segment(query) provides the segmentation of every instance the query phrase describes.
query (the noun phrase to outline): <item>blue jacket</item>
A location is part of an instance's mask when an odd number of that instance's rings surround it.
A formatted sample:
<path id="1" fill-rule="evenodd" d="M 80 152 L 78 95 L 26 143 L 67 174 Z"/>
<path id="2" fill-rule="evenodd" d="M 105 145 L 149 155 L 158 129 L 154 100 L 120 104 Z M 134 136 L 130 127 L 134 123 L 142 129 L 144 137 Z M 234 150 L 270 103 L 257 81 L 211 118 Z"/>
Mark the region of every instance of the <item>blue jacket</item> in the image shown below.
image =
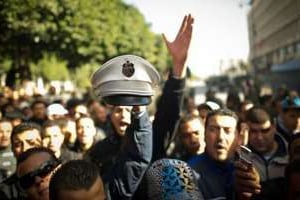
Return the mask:
<path id="1" fill-rule="evenodd" d="M 234 169 L 233 162 L 230 161 L 225 163 L 220 163 L 213 160 L 205 153 L 195 156 L 188 161 L 188 163 L 195 171 L 195 175 L 200 189 L 205 199 L 233 199 L 234 197 L 233 181 L 234 173 Z"/>
<path id="2" fill-rule="evenodd" d="M 147 168 L 151 161 L 152 155 L 152 125 L 149 119 L 148 113 L 144 112 L 142 115 L 134 116 L 132 118 L 132 122 L 126 131 L 125 137 L 115 142 L 109 139 L 102 141 L 100 141 L 98 145 L 96 144 L 96 149 L 93 148 L 92 152 L 92 161 L 97 160 L 96 164 L 101 167 L 101 162 L 97 156 L 97 152 L 101 152 L 103 150 L 109 154 L 99 158 L 111 160 L 106 163 L 106 167 L 104 172 L 102 172 L 103 181 L 107 192 L 107 199 L 114 199 L 118 200 L 127 199 L 131 199 L 133 194 L 136 190 Z M 103 148 L 109 148 L 104 150 Z M 109 151 L 110 148 L 112 152 Z"/>

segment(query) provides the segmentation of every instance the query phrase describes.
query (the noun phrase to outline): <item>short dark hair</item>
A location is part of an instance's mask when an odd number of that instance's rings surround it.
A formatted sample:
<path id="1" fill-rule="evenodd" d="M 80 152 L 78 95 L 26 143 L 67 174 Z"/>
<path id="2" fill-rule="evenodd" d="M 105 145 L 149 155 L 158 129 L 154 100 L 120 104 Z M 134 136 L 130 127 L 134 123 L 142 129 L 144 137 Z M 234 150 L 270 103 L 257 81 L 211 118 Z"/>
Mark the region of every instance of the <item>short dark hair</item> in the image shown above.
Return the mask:
<path id="1" fill-rule="evenodd" d="M 272 123 L 273 123 L 273 121 L 270 115 L 264 108 L 260 107 L 254 107 L 252 108 L 246 112 L 246 121 L 248 121 L 252 123 L 256 123 L 261 124 L 266 122 L 269 121 Z"/>
<path id="2" fill-rule="evenodd" d="M 180 130 L 182 125 L 186 123 L 195 119 L 199 120 L 200 121 L 201 121 L 199 117 L 200 116 L 196 116 L 191 114 L 186 114 L 184 115 L 180 118 L 180 119 L 178 127 L 179 127 L 179 132 Z"/>
<path id="3" fill-rule="evenodd" d="M 37 129 L 41 136 L 41 126 L 35 123 L 29 122 L 22 122 L 22 123 L 13 128 L 13 130 L 11 136 L 11 141 L 14 136 L 24 132 L 25 131 Z"/>
<path id="4" fill-rule="evenodd" d="M 30 108 L 31 107 L 32 110 L 37 104 L 43 104 L 46 108 L 48 106 L 47 102 L 43 100 L 36 100 L 31 104 Z"/>
<path id="5" fill-rule="evenodd" d="M 48 148 L 44 147 L 35 147 L 31 148 L 20 154 L 17 158 L 17 166 L 21 163 L 28 159 L 31 156 L 38 153 L 45 153 L 49 154 L 52 160 L 59 161 L 57 157 L 55 155 L 53 151 Z"/>
<path id="6" fill-rule="evenodd" d="M 214 110 L 209 112 L 206 119 L 205 124 L 205 128 L 207 128 L 209 121 L 210 118 L 214 116 L 227 116 L 232 117 L 236 120 L 238 124 L 239 119 L 236 113 L 233 111 L 229 109 L 225 108 L 221 108 L 221 109 Z"/>
<path id="7" fill-rule="evenodd" d="M 64 164 L 55 172 L 50 181 L 49 188 L 49 194 L 50 200 L 54 200 L 58 199 L 59 192 L 63 190 L 79 190 L 84 189 L 88 190 L 94 184 L 98 177 L 100 178 L 100 173 L 98 167 L 94 164 L 88 161 L 84 160 L 72 160 Z"/>
<path id="8" fill-rule="evenodd" d="M 5 117 L 0 119 L 0 123 L 8 123 L 12 124 L 11 120 L 9 120 L 9 119 Z"/>

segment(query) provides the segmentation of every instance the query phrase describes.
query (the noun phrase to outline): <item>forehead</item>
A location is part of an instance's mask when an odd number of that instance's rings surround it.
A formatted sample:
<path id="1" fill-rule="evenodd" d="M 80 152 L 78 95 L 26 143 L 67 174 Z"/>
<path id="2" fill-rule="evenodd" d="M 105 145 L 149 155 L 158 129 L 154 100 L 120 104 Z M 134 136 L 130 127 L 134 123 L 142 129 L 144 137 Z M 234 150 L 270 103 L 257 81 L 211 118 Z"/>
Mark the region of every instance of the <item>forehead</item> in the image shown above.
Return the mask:
<path id="1" fill-rule="evenodd" d="M 33 106 L 33 108 L 46 108 L 46 105 L 44 103 L 38 102 L 39 103 L 35 103 Z"/>
<path id="2" fill-rule="evenodd" d="M 84 105 L 78 105 L 75 107 L 75 111 L 78 112 L 86 113 L 87 111 L 87 107 Z"/>
<path id="3" fill-rule="evenodd" d="M 131 107 L 129 106 L 114 106 L 112 110 L 114 112 L 119 112 L 123 110 L 125 110 L 130 111 Z"/>
<path id="4" fill-rule="evenodd" d="M 220 125 L 224 127 L 233 127 L 235 128 L 237 124 L 237 120 L 234 117 L 226 115 L 215 115 L 213 116 L 212 116 L 208 119 L 207 124 L 208 125 Z"/>
<path id="5" fill-rule="evenodd" d="M 24 161 L 19 164 L 19 166 L 17 166 L 17 173 L 19 177 L 24 175 L 28 173 L 33 171 L 43 164 L 45 162 L 49 160 L 50 159 L 50 155 L 48 153 L 44 152 L 38 152 L 36 153 L 35 153 L 30 156 Z"/>
<path id="6" fill-rule="evenodd" d="M 198 128 L 202 127 L 202 121 L 201 123 L 200 119 L 196 118 L 189 120 L 181 124 L 181 128 L 193 127 L 197 127 Z"/>
<path id="7" fill-rule="evenodd" d="M 247 124 L 251 127 L 257 127 L 268 128 L 272 125 L 270 121 L 269 120 L 263 123 L 254 123 L 250 122 Z"/>
<path id="8" fill-rule="evenodd" d="M 45 127 L 45 131 L 44 129 L 46 135 L 47 134 L 51 134 L 58 133 L 59 132 L 60 134 L 61 130 L 60 127 L 58 125 L 54 125 L 54 126 Z"/>
<path id="9" fill-rule="evenodd" d="M 33 130 L 28 130 L 18 134 L 14 135 L 13 139 L 14 137 L 14 139 L 25 140 L 30 140 L 41 139 L 41 136 L 39 131 L 35 129 L 31 129 Z"/>
<path id="10" fill-rule="evenodd" d="M 78 124 L 94 124 L 93 120 L 91 118 L 85 117 L 86 118 L 82 118 L 78 120 Z"/>
<path id="11" fill-rule="evenodd" d="M 12 128 L 12 124 L 10 122 L 6 121 L 2 122 L 0 122 L 0 128 L 3 128 L 1 129 L 6 128 Z"/>

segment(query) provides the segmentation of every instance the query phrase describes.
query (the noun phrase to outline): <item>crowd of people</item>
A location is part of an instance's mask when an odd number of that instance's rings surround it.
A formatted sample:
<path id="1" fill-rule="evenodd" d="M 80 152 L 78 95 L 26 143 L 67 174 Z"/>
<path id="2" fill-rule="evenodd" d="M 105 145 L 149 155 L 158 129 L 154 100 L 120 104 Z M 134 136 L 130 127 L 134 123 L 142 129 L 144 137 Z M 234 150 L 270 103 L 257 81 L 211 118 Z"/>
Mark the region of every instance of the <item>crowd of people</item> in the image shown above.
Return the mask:
<path id="1" fill-rule="evenodd" d="M 156 103 L 155 114 L 150 118 L 147 106 L 109 105 L 98 99 L 89 98 L 64 100 L 60 99 L 53 100 L 41 95 L 25 96 L 16 96 L 14 92 L 1 92 L 0 97 L 0 199 L 18 199 L 43 200 L 70 199 L 178 199 L 182 200 L 211 199 L 282 199 L 295 200 L 300 198 L 300 97 L 296 91 L 285 89 L 270 95 L 260 96 L 258 102 L 253 102 L 245 96 L 243 100 L 228 95 L 226 103 L 209 95 L 204 103 L 197 105 L 184 93 L 186 78 L 186 61 L 193 30 L 194 19 L 190 14 L 184 18 L 176 38 L 171 42 L 163 35 L 167 47 L 173 62 L 168 78 L 164 82 L 161 94 Z M 247 154 L 242 153 L 245 146 L 250 150 Z"/>

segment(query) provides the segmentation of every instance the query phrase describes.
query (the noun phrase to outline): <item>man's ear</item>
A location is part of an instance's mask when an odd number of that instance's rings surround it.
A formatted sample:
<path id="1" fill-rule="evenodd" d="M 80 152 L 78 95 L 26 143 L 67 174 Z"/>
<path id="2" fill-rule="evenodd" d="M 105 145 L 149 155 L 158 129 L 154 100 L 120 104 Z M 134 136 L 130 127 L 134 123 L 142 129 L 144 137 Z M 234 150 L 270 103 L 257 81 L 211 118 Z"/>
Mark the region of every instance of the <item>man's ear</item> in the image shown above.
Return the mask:
<path id="1" fill-rule="evenodd" d="M 247 123 L 245 122 L 241 122 L 240 127 L 238 131 L 238 144 L 241 145 L 247 146 L 248 142 L 249 134 L 249 127 Z"/>

